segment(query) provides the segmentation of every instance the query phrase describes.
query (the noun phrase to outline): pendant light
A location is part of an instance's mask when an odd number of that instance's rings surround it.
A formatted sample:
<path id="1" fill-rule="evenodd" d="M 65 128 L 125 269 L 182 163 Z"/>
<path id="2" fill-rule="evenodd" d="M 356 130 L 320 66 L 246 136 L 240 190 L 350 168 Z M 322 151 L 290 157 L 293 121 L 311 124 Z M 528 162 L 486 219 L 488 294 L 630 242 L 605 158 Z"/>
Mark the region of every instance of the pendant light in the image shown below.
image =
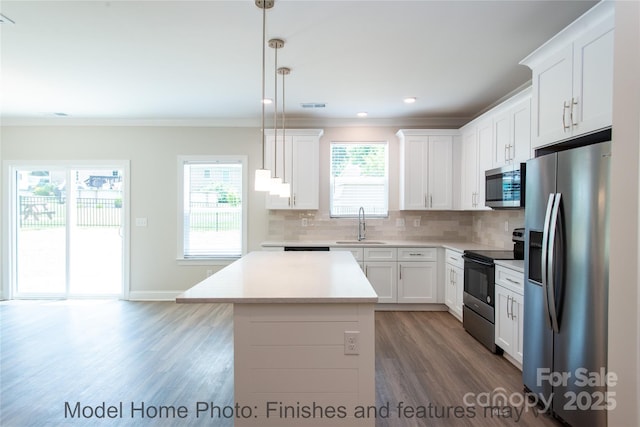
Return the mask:
<path id="1" fill-rule="evenodd" d="M 277 74 L 281 74 L 282 78 L 282 146 L 283 148 L 282 153 L 283 175 L 282 180 L 284 181 L 279 185 L 279 189 L 278 193 L 280 197 L 287 198 L 291 197 L 291 184 L 288 182 L 286 182 L 286 152 L 285 148 L 286 144 L 286 129 L 285 124 L 286 120 L 285 109 L 285 76 L 290 74 L 291 69 L 287 67 L 281 67 L 277 69 Z M 289 179 L 291 182 L 291 177 Z"/>
<path id="2" fill-rule="evenodd" d="M 262 143 L 262 168 L 255 171 L 255 178 L 254 187 L 256 191 L 268 191 L 271 183 L 271 171 L 265 168 L 265 154 L 266 146 L 265 123 L 265 83 L 266 29 L 266 10 L 272 8 L 274 5 L 274 0 L 255 0 L 256 6 L 262 9 L 262 95 L 261 99 L 262 111 L 261 135 Z"/>
<path id="3" fill-rule="evenodd" d="M 275 71 L 274 74 L 274 93 L 275 91 L 274 100 L 274 172 L 270 181 L 269 194 L 276 196 L 280 195 L 280 187 L 282 183 L 282 178 L 278 176 L 278 157 L 277 153 L 278 141 L 278 127 L 277 129 L 278 122 L 277 118 L 278 112 L 278 76 L 277 72 L 278 66 L 278 50 L 284 46 L 284 41 L 280 39 L 271 39 L 269 42 L 269 47 L 273 48 L 275 53 L 274 58 Z M 283 146 L 283 152 L 284 150 L 284 144 Z"/>

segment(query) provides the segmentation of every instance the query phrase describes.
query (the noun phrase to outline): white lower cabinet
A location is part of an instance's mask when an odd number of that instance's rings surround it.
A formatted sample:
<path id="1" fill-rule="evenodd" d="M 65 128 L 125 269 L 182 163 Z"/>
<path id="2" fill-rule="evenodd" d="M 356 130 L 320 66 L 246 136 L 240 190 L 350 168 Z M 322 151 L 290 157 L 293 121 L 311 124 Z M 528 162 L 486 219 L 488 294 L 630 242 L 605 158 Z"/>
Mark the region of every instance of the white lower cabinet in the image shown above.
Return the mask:
<path id="1" fill-rule="evenodd" d="M 364 248 L 364 271 L 366 276 L 379 297 L 378 303 L 397 303 L 397 248 L 393 247 L 375 247 L 373 248 Z"/>
<path id="2" fill-rule="evenodd" d="M 378 303 L 397 303 L 397 271 L 398 267 L 397 262 L 393 261 L 394 262 L 365 262 L 364 266 L 365 270 L 365 274 L 378 296 Z"/>
<path id="3" fill-rule="evenodd" d="M 436 303 L 441 302 L 437 284 L 438 280 L 437 248 L 405 248 L 377 247 L 364 249 L 364 268 L 365 274 L 379 297 L 379 303 Z"/>
<path id="4" fill-rule="evenodd" d="M 518 367 L 521 367 L 523 351 L 523 292 L 524 274 L 501 266 L 496 266 L 495 307 L 495 343 L 514 361 Z"/>
<path id="5" fill-rule="evenodd" d="M 444 299 L 438 291 L 438 263 L 437 248 L 398 248 L 398 303 L 442 303 Z"/>
<path id="6" fill-rule="evenodd" d="M 437 262 L 427 262 L 425 261 L 415 262 L 406 261 L 398 263 L 399 276 L 398 285 L 398 294 L 397 303 L 438 303 L 437 280 Z"/>
<path id="7" fill-rule="evenodd" d="M 464 261 L 462 257 L 462 253 L 448 249 L 445 252 L 445 304 L 449 307 L 449 312 L 462 321 L 463 309 L 464 266 Z"/>

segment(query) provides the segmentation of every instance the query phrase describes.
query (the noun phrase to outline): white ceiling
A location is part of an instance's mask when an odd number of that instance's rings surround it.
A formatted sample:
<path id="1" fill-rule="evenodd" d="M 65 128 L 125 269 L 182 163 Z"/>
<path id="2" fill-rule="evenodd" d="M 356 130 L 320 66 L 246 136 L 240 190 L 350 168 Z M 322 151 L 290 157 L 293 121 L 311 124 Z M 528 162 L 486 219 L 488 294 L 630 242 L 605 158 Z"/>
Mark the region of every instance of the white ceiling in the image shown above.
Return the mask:
<path id="1" fill-rule="evenodd" d="M 18 120 L 95 121 L 159 120 L 218 123 L 228 125 L 255 125 L 260 122 L 262 13 L 253 0 L 211 1 L 1 1 L 0 12 L 16 24 L 1 24 L 1 114 L 5 123 Z M 286 111 L 291 124 L 395 123 L 399 126 L 434 123 L 463 123 L 530 79 L 530 71 L 518 62 L 589 8 L 595 1 L 382 1 L 276 0 L 275 7 L 267 12 L 267 38 L 283 38 L 287 44 L 278 52 L 279 64 L 293 69 L 286 81 Z M 267 47 L 267 96 L 273 97 L 274 51 Z M 305 102 L 326 102 L 325 109 L 304 110 L 299 105 Z M 401 101 L 405 96 L 417 96 L 417 103 L 408 106 Z M 356 113 L 365 111 L 370 115 L 364 119 L 356 119 Z M 55 113 L 65 113 L 68 117 L 55 117 Z M 267 107 L 268 118 L 272 116 L 272 107 Z"/>

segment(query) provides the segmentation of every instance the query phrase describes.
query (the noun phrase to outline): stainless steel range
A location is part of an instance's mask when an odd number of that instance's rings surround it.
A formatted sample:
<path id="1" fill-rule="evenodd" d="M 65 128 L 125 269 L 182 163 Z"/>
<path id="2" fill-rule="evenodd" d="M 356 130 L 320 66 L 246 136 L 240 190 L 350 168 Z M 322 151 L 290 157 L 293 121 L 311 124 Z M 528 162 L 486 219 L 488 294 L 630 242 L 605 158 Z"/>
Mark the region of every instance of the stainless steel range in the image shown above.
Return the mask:
<path id="1" fill-rule="evenodd" d="M 463 327 L 475 338 L 491 351 L 495 353 L 501 351 L 495 344 L 495 318 L 494 303 L 495 281 L 495 267 L 494 260 L 514 260 L 514 252 L 500 250 L 474 251 L 466 250 L 463 255 L 464 263 Z"/>

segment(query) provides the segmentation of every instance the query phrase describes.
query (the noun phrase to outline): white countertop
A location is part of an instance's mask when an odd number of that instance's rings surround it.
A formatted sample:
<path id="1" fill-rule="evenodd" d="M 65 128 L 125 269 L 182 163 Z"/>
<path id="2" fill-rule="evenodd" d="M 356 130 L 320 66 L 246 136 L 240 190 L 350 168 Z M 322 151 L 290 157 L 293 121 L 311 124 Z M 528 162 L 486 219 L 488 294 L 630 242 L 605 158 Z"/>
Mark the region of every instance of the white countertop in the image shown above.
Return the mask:
<path id="1" fill-rule="evenodd" d="M 494 260 L 495 264 L 498 265 L 517 271 L 524 274 L 524 260 Z"/>
<path id="2" fill-rule="evenodd" d="M 331 252 L 252 252 L 238 260 L 176 297 L 177 303 L 204 303 L 215 302 L 238 303 L 376 303 L 378 299 L 377 295 L 357 263 L 350 253 L 337 251 Z"/>

